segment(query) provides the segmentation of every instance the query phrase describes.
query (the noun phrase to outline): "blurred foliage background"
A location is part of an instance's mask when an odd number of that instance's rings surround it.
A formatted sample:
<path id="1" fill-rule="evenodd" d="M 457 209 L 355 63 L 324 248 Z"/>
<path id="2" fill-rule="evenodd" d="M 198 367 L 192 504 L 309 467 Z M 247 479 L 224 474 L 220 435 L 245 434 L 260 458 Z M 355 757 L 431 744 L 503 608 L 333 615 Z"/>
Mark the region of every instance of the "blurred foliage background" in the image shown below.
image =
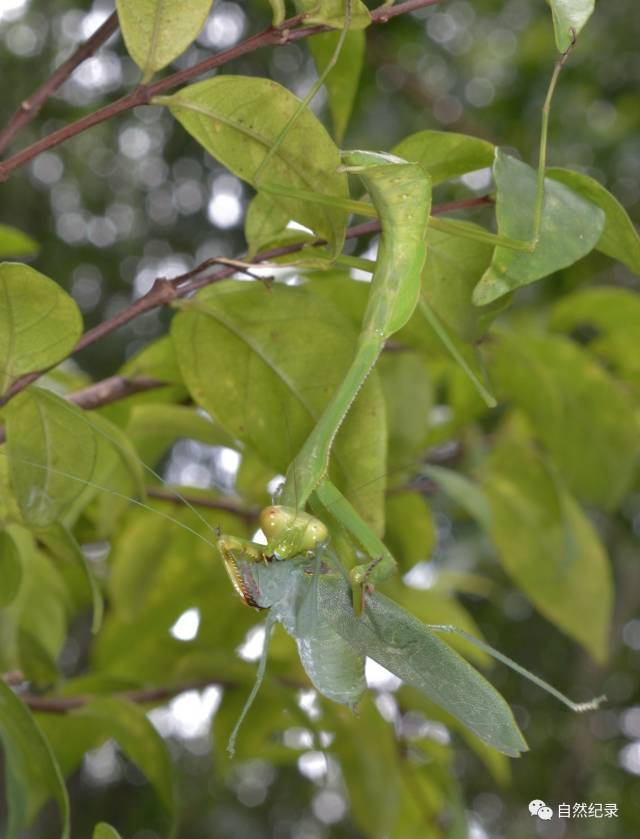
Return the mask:
<path id="1" fill-rule="evenodd" d="M 495 668 L 490 678 L 513 705 L 533 751 L 511 765 L 511 777 L 498 784 L 463 744 L 456 749 L 453 770 L 461 782 L 472 838 L 535 836 L 538 829 L 553 837 L 626 837 L 640 834 L 640 698 L 636 666 L 640 644 L 638 538 L 640 531 L 640 497 L 637 493 L 621 512 L 597 522 L 614 563 L 618 595 L 610 664 L 598 669 L 579 648 L 540 617 L 498 569 L 477 529 L 454 520 L 442 499 L 433 499 L 439 536 L 433 564 L 479 570 L 493 581 L 491 600 L 468 594 L 463 599 L 490 642 L 570 695 L 577 682 L 607 694 L 610 702 L 596 714 L 577 718 L 508 670 Z M 145 107 L 101 125 L 34 160 L 2 186 L 0 221 L 19 227 L 43 244 L 34 265 L 68 289 L 80 306 L 89 328 L 146 291 L 156 276 L 172 277 L 211 256 L 239 256 L 244 250 L 242 221 L 250 190 L 208 157 L 163 110 Z M 471 133 L 517 150 L 527 161 L 536 159 L 541 105 L 554 59 L 551 17 L 544 0 L 452 0 L 368 30 L 366 65 L 344 146 L 385 149 L 413 131 L 431 127 Z M 349 820 L 348 804 L 335 766 L 322 773 L 302 752 L 297 767 L 278 768 L 260 759 L 241 764 L 224 785 L 217 779 L 211 763 L 209 721 L 220 696 L 213 690 L 183 694 L 153 718 L 169 743 L 178 773 L 182 808 L 180 836 L 189 839 L 236 837 L 318 839 L 362 836 Z M 640 20 L 634 0 L 600 3 L 561 79 L 552 113 L 549 164 L 578 168 L 606 184 L 638 223 L 640 206 Z M 3 86 L 2 121 L 114 9 L 111 2 L 0 0 L 0 48 Z M 109 743 L 86 758 L 70 785 L 78 838 L 88 836 L 95 821 L 116 812 L 124 835 L 133 839 L 157 839 L 143 818 L 152 793 L 141 774 Z M 130 90 L 140 77 L 117 34 L 76 72 L 14 144 L 15 150 Z M 269 24 L 270 10 L 265 0 L 218 1 L 196 44 L 173 65 L 185 67 Z M 613 284 L 637 288 L 637 280 L 624 268 L 595 253 L 575 267 L 519 293 L 515 303 L 533 313 L 575 286 Z M 256 52 L 224 68 L 225 73 L 269 76 L 303 95 L 316 76 L 306 42 Z M 168 312 L 147 314 L 85 351 L 76 361 L 95 378 L 113 373 L 124 359 L 167 328 Z M 619 818 L 532 824 L 526 805 L 534 797 L 555 802 L 616 802 Z M 487 188 L 483 174 L 462 184 L 438 188 L 437 202 Z M 45 809 L 29 836 L 48 839 L 51 814 Z M 313 108 L 326 119 L 326 102 L 319 95 Z"/>

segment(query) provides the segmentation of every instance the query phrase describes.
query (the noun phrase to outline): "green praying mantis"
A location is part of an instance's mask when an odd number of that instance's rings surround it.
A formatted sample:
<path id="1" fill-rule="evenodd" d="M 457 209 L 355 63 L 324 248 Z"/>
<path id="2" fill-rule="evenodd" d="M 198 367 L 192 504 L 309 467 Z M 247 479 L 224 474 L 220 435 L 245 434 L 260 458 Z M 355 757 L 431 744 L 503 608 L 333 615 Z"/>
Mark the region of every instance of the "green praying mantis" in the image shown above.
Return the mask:
<path id="1" fill-rule="evenodd" d="M 397 567 L 393 555 L 328 476 L 335 438 L 388 340 L 408 321 L 419 302 L 421 276 L 426 254 L 425 233 L 429 225 L 525 253 L 535 252 L 542 220 L 548 108 L 565 55 L 556 66 L 549 89 L 543 119 L 536 195 L 532 214 L 531 237 L 523 241 L 482 231 L 456 221 L 430 218 L 431 180 L 417 164 L 387 154 L 368 151 L 344 152 L 335 170 L 358 177 L 372 202 L 353 201 L 267 180 L 264 175 L 283 170 L 279 156 L 289 134 L 304 120 L 307 104 L 331 68 L 332 61 L 303 103 L 289 95 L 285 117 L 274 122 L 268 142 L 251 128 L 245 130 L 256 148 L 251 168 L 238 172 L 264 193 L 303 204 L 314 204 L 380 218 L 381 237 L 367 304 L 351 364 L 288 470 L 278 504 L 264 509 L 259 520 L 267 539 L 267 546 L 228 535 L 219 535 L 216 544 L 235 590 L 248 606 L 268 610 L 267 641 L 274 624 L 279 621 L 296 641 L 303 666 L 316 689 L 330 700 L 354 706 L 365 689 L 364 668 L 366 656 L 372 658 L 434 700 L 493 747 L 513 757 L 528 748 L 505 701 L 481 675 L 438 637 L 438 633 L 461 632 L 452 626 L 426 626 L 375 589 Z M 154 100 L 155 104 L 169 106 L 178 118 L 195 114 L 200 126 L 186 125 L 196 137 L 208 129 L 208 108 L 178 95 Z M 578 712 L 596 707 L 600 700 L 577 705 L 482 642 L 462 633 L 468 639 L 518 671 Z M 230 740 L 230 751 L 266 669 L 268 642 L 259 663 L 257 679 Z M 342 566 L 335 547 L 340 538 L 348 542 L 357 561 L 347 573 Z M 222 77 L 192 86 L 204 95 L 217 83 L 233 84 L 233 77 Z M 351 4 L 345 8 L 345 23 L 332 62 L 338 54 L 349 26 Z M 184 314 L 199 307 L 198 297 L 183 303 Z M 232 124 L 231 115 L 216 123 L 215 134 Z"/>
<path id="2" fill-rule="evenodd" d="M 526 747 L 507 705 L 483 678 L 439 640 L 433 632 L 456 632 L 455 627 L 427 627 L 389 600 L 374 592 L 375 586 L 395 571 L 395 559 L 327 477 L 332 444 L 345 416 L 377 360 L 388 337 L 404 325 L 416 306 L 425 254 L 424 235 L 430 208 L 430 183 L 418 167 L 391 156 L 359 151 L 346 153 L 343 158 L 349 171 L 358 173 L 381 217 L 382 229 L 380 248 L 354 360 L 326 409 L 289 468 L 280 499 L 283 504 L 264 509 L 259 520 L 268 541 L 266 546 L 222 535 L 217 543 L 233 585 L 248 606 L 270 609 L 267 637 L 274 622 L 279 621 L 296 640 L 304 668 L 317 689 L 329 699 L 353 705 L 365 689 L 364 660 L 367 655 L 434 699 L 496 749 L 515 756 Z M 346 580 L 333 559 L 328 569 L 320 561 L 330 553 L 329 530 L 321 519 L 302 511 L 310 498 L 317 511 L 336 518 L 368 560 L 353 567 Z M 256 684 L 228 745 L 232 752 L 237 731 L 256 692 L 266 664 L 266 643 Z M 597 707 L 598 700 L 578 706 L 535 677 L 524 673 L 577 711 Z M 489 647 L 481 646 L 521 672 L 526 672 Z"/>

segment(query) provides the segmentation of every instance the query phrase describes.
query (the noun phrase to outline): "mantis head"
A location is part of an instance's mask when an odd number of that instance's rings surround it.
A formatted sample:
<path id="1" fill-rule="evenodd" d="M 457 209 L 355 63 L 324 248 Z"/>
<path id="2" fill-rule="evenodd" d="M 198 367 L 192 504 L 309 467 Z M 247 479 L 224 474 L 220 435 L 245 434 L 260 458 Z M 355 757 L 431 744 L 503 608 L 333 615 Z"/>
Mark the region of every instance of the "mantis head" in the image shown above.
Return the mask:
<path id="1" fill-rule="evenodd" d="M 260 526 L 268 540 L 267 552 L 281 559 L 287 559 L 314 551 L 328 542 L 329 536 L 327 527 L 318 519 L 304 512 L 299 512 L 292 507 L 282 506 L 269 506 L 262 510 L 259 518 Z"/>

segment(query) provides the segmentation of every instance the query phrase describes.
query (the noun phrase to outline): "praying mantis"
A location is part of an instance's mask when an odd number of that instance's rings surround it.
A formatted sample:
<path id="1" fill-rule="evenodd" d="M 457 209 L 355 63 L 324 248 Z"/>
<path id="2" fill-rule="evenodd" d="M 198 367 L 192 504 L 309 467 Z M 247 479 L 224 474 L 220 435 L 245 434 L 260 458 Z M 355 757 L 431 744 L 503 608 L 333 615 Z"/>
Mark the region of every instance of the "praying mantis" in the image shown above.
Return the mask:
<path id="1" fill-rule="evenodd" d="M 279 503 L 264 510 L 260 520 L 268 541 L 267 546 L 221 534 L 216 543 L 236 591 L 248 605 L 269 610 L 268 630 L 279 620 L 296 640 L 305 670 L 319 691 L 332 700 L 354 706 L 364 689 L 364 659 L 370 656 L 437 701 L 490 745 L 512 756 L 527 747 L 504 700 L 475 670 L 438 639 L 435 633 L 456 631 L 451 627 L 427 627 L 374 589 L 396 569 L 392 554 L 331 480 L 328 471 L 336 436 L 377 362 L 386 341 L 406 324 L 418 304 L 426 250 L 425 233 L 428 225 L 526 254 L 536 252 L 542 220 L 547 123 L 543 121 L 539 168 L 530 237 L 524 240 L 489 233 L 458 222 L 430 219 L 431 183 L 418 164 L 380 152 L 352 151 L 335 158 L 326 176 L 346 190 L 346 175 L 359 177 L 372 202 L 361 202 L 305 189 L 304 173 L 295 172 L 302 185 L 277 183 L 283 169 L 281 151 L 287 148 L 288 138 L 310 117 L 305 108 L 311 96 L 300 103 L 293 96 L 282 94 L 286 112 L 272 122 L 267 140 L 250 125 L 243 129 L 252 142 L 247 161 L 228 165 L 263 193 L 283 200 L 286 206 L 315 205 L 380 217 L 382 233 L 367 305 L 352 362 L 287 472 Z M 197 84 L 173 97 L 158 97 L 153 104 L 167 106 L 207 149 L 217 151 L 207 120 L 213 121 L 215 135 L 247 123 L 247 114 L 240 114 L 212 115 L 205 100 L 220 87 L 246 84 L 228 76 Z M 345 576 L 331 546 L 339 529 L 346 533 L 358 561 Z M 183 303 L 175 324 L 178 333 L 191 313 L 206 305 L 197 297 Z M 580 705 L 570 702 L 540 680 L 525 673 L 576 711 L 598 706 L 596 701 Z M 266 665 L 266 644 L 250 701 L 254 698 Z M 334 231 L 333 256 L 340 260 L 341 233 Z M 548 97 L 549 102 L 562 64 L 562 58 L 553 75 Z M 347 3 L 343 32 L 347 32 L 351 6 Z"/>
<path id="2" fill-rule="evenodd" d="M 433 697 L 493 746 L 509 754 L 518 754 L 525 746 L 509 711 L 495 695 L 488 699 L 490 689 L 479 674 L 461 670 L 434 634 L 374 592 L 376 585 L 392 574 L 396 566 L 393 556 L 329 479 L 328 472 L 333 443 L 346 415 L 376 363 L 387 339 L 406 324 L 418 304 L 422 271 L 426 255 L 425 232 L 430 222 L 431 184 L 428 176 L 418 165 L 391 155 L 366 151 L 343 152 L 338 172 L 358 175 L 372 202 L 368 204 L 276 185 L 263 177 L 305 109 L 306 101 L 289 106 L 289 118 L 273 132 L 273 142 L 260 141 L 263 147 L 251 181 L 262 193 L 379 217 L 382 229 L 380 246 L 354 357 L 343 378 L 287 472 L 278 505 L 264 509 L 260 520 L 267 540 L 267 547 L 223 534 L 217 543 L 234 588 L 248 606 L 270 609 L 267 636 L 274 622 L 280 621 L 297 642 L 302 662 L 315 687 L 328 698 L 353 705 L 364 689 L 364 656 L 369 655 Z M 533 254 L 539 241 L 544 197 L 544 174 L 548 108 L 566 52 L 557 63 L 550 83 L 542 129 L 540 158 L 530 239 L 522 240 L 491 234 L 456 222 L 438 221 L 438 227 L 513 250 Z M 162 100 L 194 136 L 215 154 L 216 139 L 202 123 L 208 114 L 217 124 L 206 103 L 209 83 L 200 84 L 189 101 L 179 95 Z M 350 569 L 347 582 L 338 569 L 327 570 L 321 558 L 331 556 L 329 529 L 323 519 L 335 517 L 354 544 L 356 553 L 368 557 Z M 455 690 L 447 690 L 435 677 L 441 667 L 469 679 Z M 230 740 L 231 751 L 240 725 L 257 690 L 266 665 L 266 644 L 255 685 Z M 598 701 L 580 706 L 561 697 L 574 711 L 597 707 Z M 419 648 L 417 669 L 412 669 L 412 649 Z M 197 300 L 184 305 L 185 312 L 198 309 Z M 303 511 L 309 502 L 318 513 L 314 517 Z M 482 706 L 487 713 L 482 721 L 475 717 Z M 248 118 L 234 116 L 239 126 Z M 558 693 L 533 677 L 537 684 Z M 451 626 L 438 631 L 455 631 Z"/>

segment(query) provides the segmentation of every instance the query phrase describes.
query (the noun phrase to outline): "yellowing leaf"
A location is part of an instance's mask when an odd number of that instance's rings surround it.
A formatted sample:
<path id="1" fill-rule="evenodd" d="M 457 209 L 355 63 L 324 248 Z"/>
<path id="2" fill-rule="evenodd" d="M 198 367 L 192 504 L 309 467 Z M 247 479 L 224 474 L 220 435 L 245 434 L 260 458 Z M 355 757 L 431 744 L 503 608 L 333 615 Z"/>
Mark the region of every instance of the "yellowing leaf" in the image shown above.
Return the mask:
<path id="1" fill-rule="evenodd" d="M 606 554 L 595 530 L 573 498 L 531 447 L 515 441 L 505 441 L 496 448 L 482 470 L 482 480 L 490 501 L 492 520 L 490 532 L 505 570 L 545 617 L 581 644 L 600 662 L 606 660 L 613 594 L 611 575 Z"/>
<path id="2" fill-rule="evenodd" d="M 25 265 L 18 263 L 2 263 L 0 267 L 0 394 L 5 392 L 14 379 L 23 374 L 56 364 L 70 353 L 82 333 L 82 317 L 74 301 L 53 280 Z"/>
<path id="3" fill-rule="evenodd" d="M 167 65 L 187 48 L 197 36 L 206 20 L 212 4 L 212 0 L 138 0 L 117 0 L 118 17 L 127 49 L 132 58 L 143 72 L 143 82 L 147 81 L 159 70 Z"/>
<path id="4" fill-rule="evenodd" d="M 161 97 L 154 101 L 167 106 L 182 125 L 207 151 L 240 178 L 255 186 L 255 175 L 270 149 L 299 106 L 299 100 L 285 88 L 268 79 L 238 76 L 221 76 L 186 87 L 172 97 Z M 319 121 L 309 109 L 305 109 L 290 129 L 261 177 L 260 184 L 322 193 L 338 197 L 348 198 L 347 176 L 337 171 L 341 161 L 339 150 Z M 288 217 L 309 228 L 317 235 L 328 240 L 332 254 L 341 251 L 347 214 L 342 210 L 309 201 L 274 195 L 273 203 L 281 207 Z"/>

